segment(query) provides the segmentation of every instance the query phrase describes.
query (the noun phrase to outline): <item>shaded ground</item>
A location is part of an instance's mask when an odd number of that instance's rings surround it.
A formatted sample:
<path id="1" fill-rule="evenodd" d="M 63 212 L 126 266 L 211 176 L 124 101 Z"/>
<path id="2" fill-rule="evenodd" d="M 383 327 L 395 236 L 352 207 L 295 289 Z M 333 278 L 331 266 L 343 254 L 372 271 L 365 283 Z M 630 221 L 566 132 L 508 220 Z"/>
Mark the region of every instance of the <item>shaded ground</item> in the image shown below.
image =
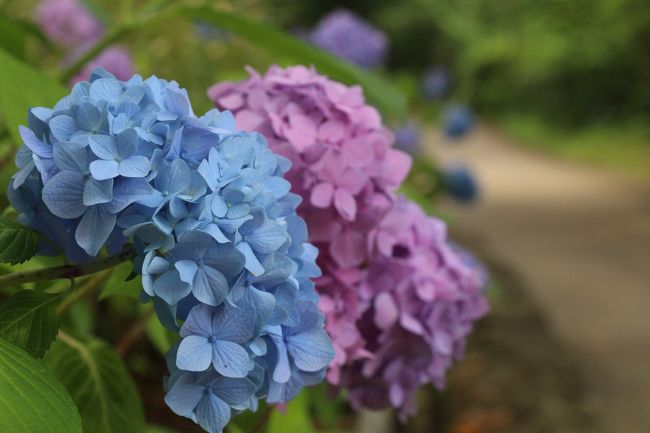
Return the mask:
<path id="1" fill-rule="evenodd" d="M 477 206 L 459 208 L 450 202 L 442 208 L 453 216 L 455 230 L 478 240 L 487 254 L 520 273 L 533 298 L 549 319 L 552 328 L 577 355 L 593 394 L 593 404 L 603 410 L 605 431 L 616 433 L 648 433 L 650 427 L 650 187 L 598 170 L 562 162 L 512 146 L 495 131 L 482 127 L 462 144 L 443 144 L 435 131 L 429 134 L 428 151 L 444 162 L 467 161 L 474 169 L 483 184 L 483 198 Z"/>

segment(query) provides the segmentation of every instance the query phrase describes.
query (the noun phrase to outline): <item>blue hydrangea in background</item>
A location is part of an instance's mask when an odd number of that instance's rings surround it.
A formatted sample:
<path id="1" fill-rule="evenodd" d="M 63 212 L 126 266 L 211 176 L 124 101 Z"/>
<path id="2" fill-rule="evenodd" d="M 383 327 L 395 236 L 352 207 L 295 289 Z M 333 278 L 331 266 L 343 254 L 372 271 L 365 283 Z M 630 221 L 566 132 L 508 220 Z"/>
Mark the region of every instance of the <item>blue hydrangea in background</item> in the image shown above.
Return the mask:
<path id="1" fill-rule="evenodd" d="M 365 68 L 373 68 L 381 65 L 387 56 L 388 48 L 388 38 L 382 31 L 376 28 L 354 13 L 345 9 L 337 9 L 322 18 L 309 36 L 309 40 L 315 45 L 338 57 Z"/>
<path id="2" fill-rule="evenodd" d="M 440 99 L 447 95 L 451 86 L 451 77 L 448 70 L 443 66 L 435 66 L 426 70 L 422 78 L 421 86 L 424 97 L 428 99 L 434 99 L 432 100 Z"/>
<path id="3" fill-rule="evenodd" d="M 448 195 L 461 202 L 471 202 L 476 200 L 479 194 L 479 186 L 473 174 L 469 168 L 462 166 L 456 166 L 442 170 L 441 176 L 442 183 Z"/>
<path id="4" fill-rule="evenodd" d="M 474 125 L 475 121 L 474 115 L 468 107 L 458 104 L 454 104 L 447 107 L 444 111 L 442 117 L 442 125 L 444 133 L 449 137 L 454 139 L 459 138 L 470 132 Z"/>
<path id="5" fill-rule="evenodd" d="M 28 126 L 20 129 L 24 145 L 15 158 L 19 169 L 9 188 L 9 196 L 22 221 L 48 237 L 63 249 L 72 262 L 88 261 L 102 250 L 119 251 L 129 239 L 136 249 L 135 268 L 142 276 L 144 301 L 152 301 L 162 323 L 182 337 L 167 357 L 170 370 L 165 401 L 175 413 L 192 419 L 209 432 L 221 432 L 231 417 L 246 409 L 256 409 L 259 399 L 285 404 L 305 386 L 320 383 L 335 352 L 325 331 L 312 278 L 321 275 L 315 261 L 318 251 L 307 242 L 307 226 L 295 212 L 301 198 L 289 192 L 290 184 L 282 177 L 292 163 L 270 151 L 262 135 L 236 131 L 233 115 L 213 109 L 201 117 L 195 116 L 186 93 L 176 82 L 136 76 L 123 83 L 104 70 L 96 70 L 88 82 L 81 82 L 51 109 L 40 107 L 30 110 Z M 42 253 L 54 253 L 45 244 Z"/>

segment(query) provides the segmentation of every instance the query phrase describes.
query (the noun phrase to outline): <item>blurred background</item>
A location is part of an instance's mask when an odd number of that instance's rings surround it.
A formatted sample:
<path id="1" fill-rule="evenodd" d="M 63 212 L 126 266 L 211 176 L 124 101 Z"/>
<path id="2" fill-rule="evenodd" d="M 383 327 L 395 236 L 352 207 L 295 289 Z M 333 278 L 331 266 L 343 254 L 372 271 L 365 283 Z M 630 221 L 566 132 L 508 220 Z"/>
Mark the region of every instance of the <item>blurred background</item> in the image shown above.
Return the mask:
<path id="1" fill-rule="evenodd" d="M 492 315 L 483 320 L 470 340 L 466 359 L 452 371 L 447 391 L 422 391 L 419 416 L 402 426 L 389 413 L 365 414 L 354 420 L 342 405 L 336 418 L 322 388 L 310 396 L 315 417 L 323 421 L 335 418 L 345 431 L 426 433 L 431 431 L 455 433 L 572 432 L 650 433 L 650 114 L 650 3 L 646 0 L 332 0 L 226 0 L 211 3 L 281 29 L 389 81 L 405 95 L 408 110 L 384 109 L 386 124 L 395 131 L 397 145 L 415 156 L 415 168 L 403 192 L 449 222 L 453 237 L 481 256 L 491 276 Z M 211 107 L 204 91 L 216 81 L 244 78 L 246 64 L 263 71 L 273 63 L 290 64 L 294 53 L 269 53 L 227 31 L 197 19 L 155 24 L 128 33 L 110 52 L 101 52 L 94 63 L 126 78 L 133 72 L 173 79 L 188 89 L 197 113 Z M 14 56 L 55 75 L 71 65 L 92 46 L 67 41 L 65 35 L 83 30 L 83 21 L 76 20 L 63 35 L 51 32 L 47 24 L 70 13 L 33 0 L 0 0 L 0 46 Z M 162 424 L 174 422 L 160 401 L 164 334 L 144 321 L 142 343 L 128 345 L 123 354 L 143 393 L 147 418 Z M 127 300 L 115 299 L 70 316 L 75 325 L 95 330 L 112 341 L 126 329 L 131 316 L 139 314 Z M 105 32 L 129 21 L 133 10 L 171 2 L 78 0 Z M 0 112 L 0 165 L 11 166 L 14 148 Z M 0 175 L 3 191 L 14 170 L 3 170 Z M 110 325 L 95 319 L 108 314 L 115 318 Z M 186 432 L 194 428 L 179 421 Z"/>

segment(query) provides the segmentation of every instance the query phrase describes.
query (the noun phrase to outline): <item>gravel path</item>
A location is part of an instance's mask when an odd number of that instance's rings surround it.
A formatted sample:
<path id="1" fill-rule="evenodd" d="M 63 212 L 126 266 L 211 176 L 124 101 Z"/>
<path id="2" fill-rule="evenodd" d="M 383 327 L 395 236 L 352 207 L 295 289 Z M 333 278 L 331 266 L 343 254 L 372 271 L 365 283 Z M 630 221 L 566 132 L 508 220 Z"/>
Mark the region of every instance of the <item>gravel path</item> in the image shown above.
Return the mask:
<path id="1" fill-rule="evenodd" d="M 453 217 L 455 230 L 477 240 L 489 254 L 517 270 L 523 277 L 534 298 L 546 313 L 555 331 L 576 350 L 585 369 L 595 403 L 603 412 L 607 431 L 613 433 L 650 433 L 650 187 L 604 171 L 556 160 L 512 145 L 498 133 L 486 127 L 481 127 L 462 143 L 444 143 L 436 131 L 427 134 L 427 152 L 444 162 L 467 161 L 482 182 L 483 195 L 480 202 L 470 207 L 445 202 L 441 208 Z"/>

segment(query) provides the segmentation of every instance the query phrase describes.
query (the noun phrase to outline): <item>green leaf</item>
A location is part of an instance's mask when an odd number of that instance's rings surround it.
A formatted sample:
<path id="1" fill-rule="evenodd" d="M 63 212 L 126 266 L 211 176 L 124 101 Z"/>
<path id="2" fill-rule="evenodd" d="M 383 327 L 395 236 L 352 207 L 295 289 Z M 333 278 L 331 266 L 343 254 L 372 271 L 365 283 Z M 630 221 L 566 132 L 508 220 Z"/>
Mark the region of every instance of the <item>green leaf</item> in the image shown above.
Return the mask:
<path id="1" fill-rule="evenodd" d="M 82 433 L 81 421 L 78 410 L 67 391 L 56 379 L 52 373 L 23 350 L 11 344 L 4 340 L 0 339 L 0 430 L 4 433 Z"/>
<path id="2" fill-rule="evenodd" d="M 142 289 L 141 277 L 139 275 L 134 278 L 130 279 L 133 271 L 133 264 L 129 262 L 125 262 L 116 267 L 111 274 L 100 295 L 100 299 L 115 295 L 126 296 L 135 299 L 139 299 L 140 293 Z"/>
<path id="3" fill-rule="evenodd" d="M 123 362 L 109 346 L 98 340 L 91 340 L 87 342 L 81 342 L 61 332 L 57 340 L 43 360 L 68 390 L 79 409 L 83 422 L 84 431 L 90 433 L 141 433 L 144 428 L 144 418 L 142 406 L 137 390 Z"/>
<path id="4" fill-rule="evenodd" d="M 18 131 L 19 125 L 26 124 L 27 120 L 28 109 L 35 106 L 50 106 L 67 93 L 66 88 L 53 79 L 45 75 L 12 56 L 0 48 L 0 109 L 7 123 L 7 127 L 16 143 L 22 143 Z"/>
<path id="5" fill-rule="evenodd" d="M 39 244 L 39 235 L 34 231 L 4 216 L 0 216 L 0 263 L 10 263 L 13 265 L 24 262 L 32 257 L 37 253 Z"/>
<path id="6" fill-rule="evenodd" d="M 310 420 L 307 399 L 305 395 L 301 392 L 295 399 L 288 403 L 286 411 L 284 414 L 276 410 L 272 414 L 270 419 L 269 426 L 267 433 L 313 433 L 315 430 Z"/>
<path id="7" fill-rule="evenodd" d="M 406 110 L 406 100 L 403 94 L 392 85 L 377 74 L 366 71 L 336 58 L 330 54 L 277 29 L 269 25 L 253 21 L 241 15 L 205 6 L 185 9 L 182 13 L 192 19 L 198 19 L 228 31 L 271 53 L 294 62 L 309 65 L 314 65 L 320 73 L 325 74 L 334 79 L 350 84 L 360 84 L 364 89 L 367 99 L 386 115 L 392 115 L 397 118 L 404 118 Z"/>
<path id="8" fill-rule="evenodd" d="M 32 355 L 38 358 L 43 356 L 55 338 L 58 331 L 58 319 L 56 309 L 56 303 L 61 298 L 61 294 L 54 295 L 32 290 L 20 292 L 6 300 L 0 304 L 0 336 L 13 344 L 26 350 Z"/>
<path id="9" fill-rule="evenodd" d="M 155 315 L 147 320 L 145 327 L 145 333 L 151 342 L 162 355 L 165 355 L 173 344 L 178 339 L 178 334 L 173 334 L 163 326 Z"/>

